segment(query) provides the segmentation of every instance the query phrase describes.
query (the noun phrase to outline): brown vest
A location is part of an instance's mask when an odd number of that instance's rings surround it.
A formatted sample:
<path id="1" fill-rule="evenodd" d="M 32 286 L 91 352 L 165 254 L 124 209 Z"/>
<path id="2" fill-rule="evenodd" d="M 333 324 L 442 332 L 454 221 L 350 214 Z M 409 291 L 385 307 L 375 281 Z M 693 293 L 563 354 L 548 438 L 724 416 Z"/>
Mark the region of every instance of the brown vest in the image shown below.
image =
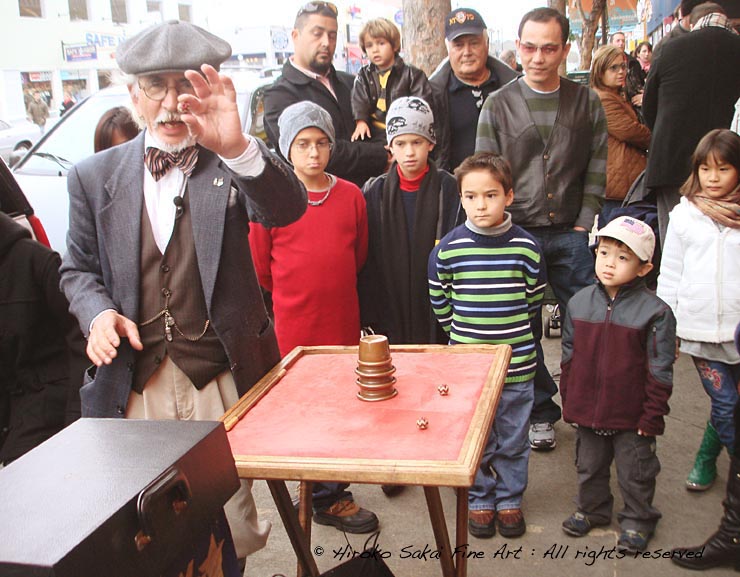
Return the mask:
<path id="1" fill-rule="evenodd" d="M 139 309 L 139 330 L 144 349 L 137 354 L 132 390 L 142 393 L 145 384 L 155 371 L 165 355 L 169 355 L 173 361 L 189 378 L 197 389 L 201 389 L 216 376 L 229 368 L 228 359 L 221 343 L 210 324 L 205 325 L 209 318 L 199 272 L 193 236 L 188 193 L 185 193 L 182 214 L 176 218 L 173 232 L 163 256 L 156 244 L 145 203 L 142 208 L 141 229 L 141 277 Z"/>

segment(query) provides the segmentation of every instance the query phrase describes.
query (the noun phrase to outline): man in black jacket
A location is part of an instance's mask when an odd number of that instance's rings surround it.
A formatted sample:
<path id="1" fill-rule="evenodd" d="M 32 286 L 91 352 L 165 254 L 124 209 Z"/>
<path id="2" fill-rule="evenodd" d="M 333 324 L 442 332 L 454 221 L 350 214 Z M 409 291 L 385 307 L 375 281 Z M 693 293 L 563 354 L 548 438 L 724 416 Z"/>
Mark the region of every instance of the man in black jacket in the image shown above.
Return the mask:
<path id="1" fill-rule="evenodd" d="M 278 117 L 286 107 L 300 101 L 309 100 L 324 108 L 331 116 L 336 138 L 327 172 L 351 181 L 361 187 L 368 179 L 384 172 L 389 162 L 389 156 L 382 142 L 357 141 L 352 143 L 350 139 L 355 127 L 351 104 L 351 95 L 354 79 L 352 75 L 336 70 L 332 63 L 336 47 L 338 26 L 336 6 L 331 2 L 310 2 L 299 10 L 292 33 L 295 53 L 285 64 L 280 78 L 266 90 L 264 99 L 266 132 L 273 146 L 279 141 Z"/>
<path id="2" fill-rule="evenodd" d="M 479 113 L 488 95 L 518 76 L 517 72 L 498 59 L 488 56 L 489 43 L 486 25 L 479 13 L 472 9 L 460 8 L 449 13 L 445 21 L 446 46 L 449 55 L 432 74 L 430 78 L 434 99 L 435 128 L 437 132 L 436 162 L 438 167 L 450 171 L 454 170 L 464 159 L 475 152 L 475 139 Z"/>
<path id="3" fill-rule="evenodd" d="M 665 46 L 660 58 L 652 64 L 646 83 L 643 104 L 643 115 L 652 135 L 646 171 L 646 185 L 657 202 L 661 245 L 664 241 L 670 211 L 680 200 L 679 189 L 690 173 L 690 159 L 699 140 L 709 131 L 716 128 L 729 128 L 740 92 L 740 36 L 733 32 L 725 15 L 715 11 L 693 23 L 691 32 L 675 39 Z"/>

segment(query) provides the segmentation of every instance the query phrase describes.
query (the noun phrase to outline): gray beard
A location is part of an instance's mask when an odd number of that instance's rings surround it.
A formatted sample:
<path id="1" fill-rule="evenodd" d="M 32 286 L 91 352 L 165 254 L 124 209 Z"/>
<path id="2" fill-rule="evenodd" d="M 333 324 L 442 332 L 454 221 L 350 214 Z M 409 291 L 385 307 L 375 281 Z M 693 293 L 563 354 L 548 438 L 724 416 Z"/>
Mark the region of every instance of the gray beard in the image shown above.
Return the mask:
<path id="1" fill-rule="evenodd" d="M 173 144 L 165 144 L 160 141 L 152 131 L 149 135 L 156 147 L 165 152 L 172 154 L 178 153 L 187 148 L 196 144 L 196 139 L 191 135 L 189 135 L 181 141 Z"/>

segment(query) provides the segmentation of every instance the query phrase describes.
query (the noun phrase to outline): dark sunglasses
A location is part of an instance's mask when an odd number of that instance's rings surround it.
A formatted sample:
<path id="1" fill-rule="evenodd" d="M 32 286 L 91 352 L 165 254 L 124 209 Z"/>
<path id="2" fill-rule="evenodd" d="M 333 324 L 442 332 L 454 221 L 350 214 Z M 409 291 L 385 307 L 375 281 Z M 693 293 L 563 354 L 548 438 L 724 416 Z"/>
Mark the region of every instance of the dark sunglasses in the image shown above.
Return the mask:
<path id="1" fill-rule="evenodd" d="M 298 17 L 304 14 L 308 14 L 327 11 L 331 12 L 335 17 L 338 15 L 338 9 L 334 3 L 323 1 L 314 1 L 307 3 L 301 7 L 296 17 Z"/>

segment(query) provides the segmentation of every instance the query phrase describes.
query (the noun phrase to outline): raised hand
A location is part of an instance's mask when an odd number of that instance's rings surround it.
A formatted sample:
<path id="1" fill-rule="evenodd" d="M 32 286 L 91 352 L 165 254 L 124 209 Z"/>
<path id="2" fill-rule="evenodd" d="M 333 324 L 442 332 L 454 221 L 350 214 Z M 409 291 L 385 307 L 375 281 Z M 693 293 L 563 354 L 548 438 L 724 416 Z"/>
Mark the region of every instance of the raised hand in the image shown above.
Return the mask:
<path id="1" fill-rule="evenodd" d="M 236 99 L 236 91 L 232 81 L 229 77 L 219 74 L 212 66 L 205 64 L 201 68 L 203 75 L 194 70 L 185 71 L 185 75 L 193 87 L 195 94 L 179 94 L 178 99 L 178 108 L 181 114 L 181 120 L 186 123 L 191 133 L 202 146 L 225 158 L 235 158 L 245 151 L 249 143 L 247 137 L 243 134 Z"/>

